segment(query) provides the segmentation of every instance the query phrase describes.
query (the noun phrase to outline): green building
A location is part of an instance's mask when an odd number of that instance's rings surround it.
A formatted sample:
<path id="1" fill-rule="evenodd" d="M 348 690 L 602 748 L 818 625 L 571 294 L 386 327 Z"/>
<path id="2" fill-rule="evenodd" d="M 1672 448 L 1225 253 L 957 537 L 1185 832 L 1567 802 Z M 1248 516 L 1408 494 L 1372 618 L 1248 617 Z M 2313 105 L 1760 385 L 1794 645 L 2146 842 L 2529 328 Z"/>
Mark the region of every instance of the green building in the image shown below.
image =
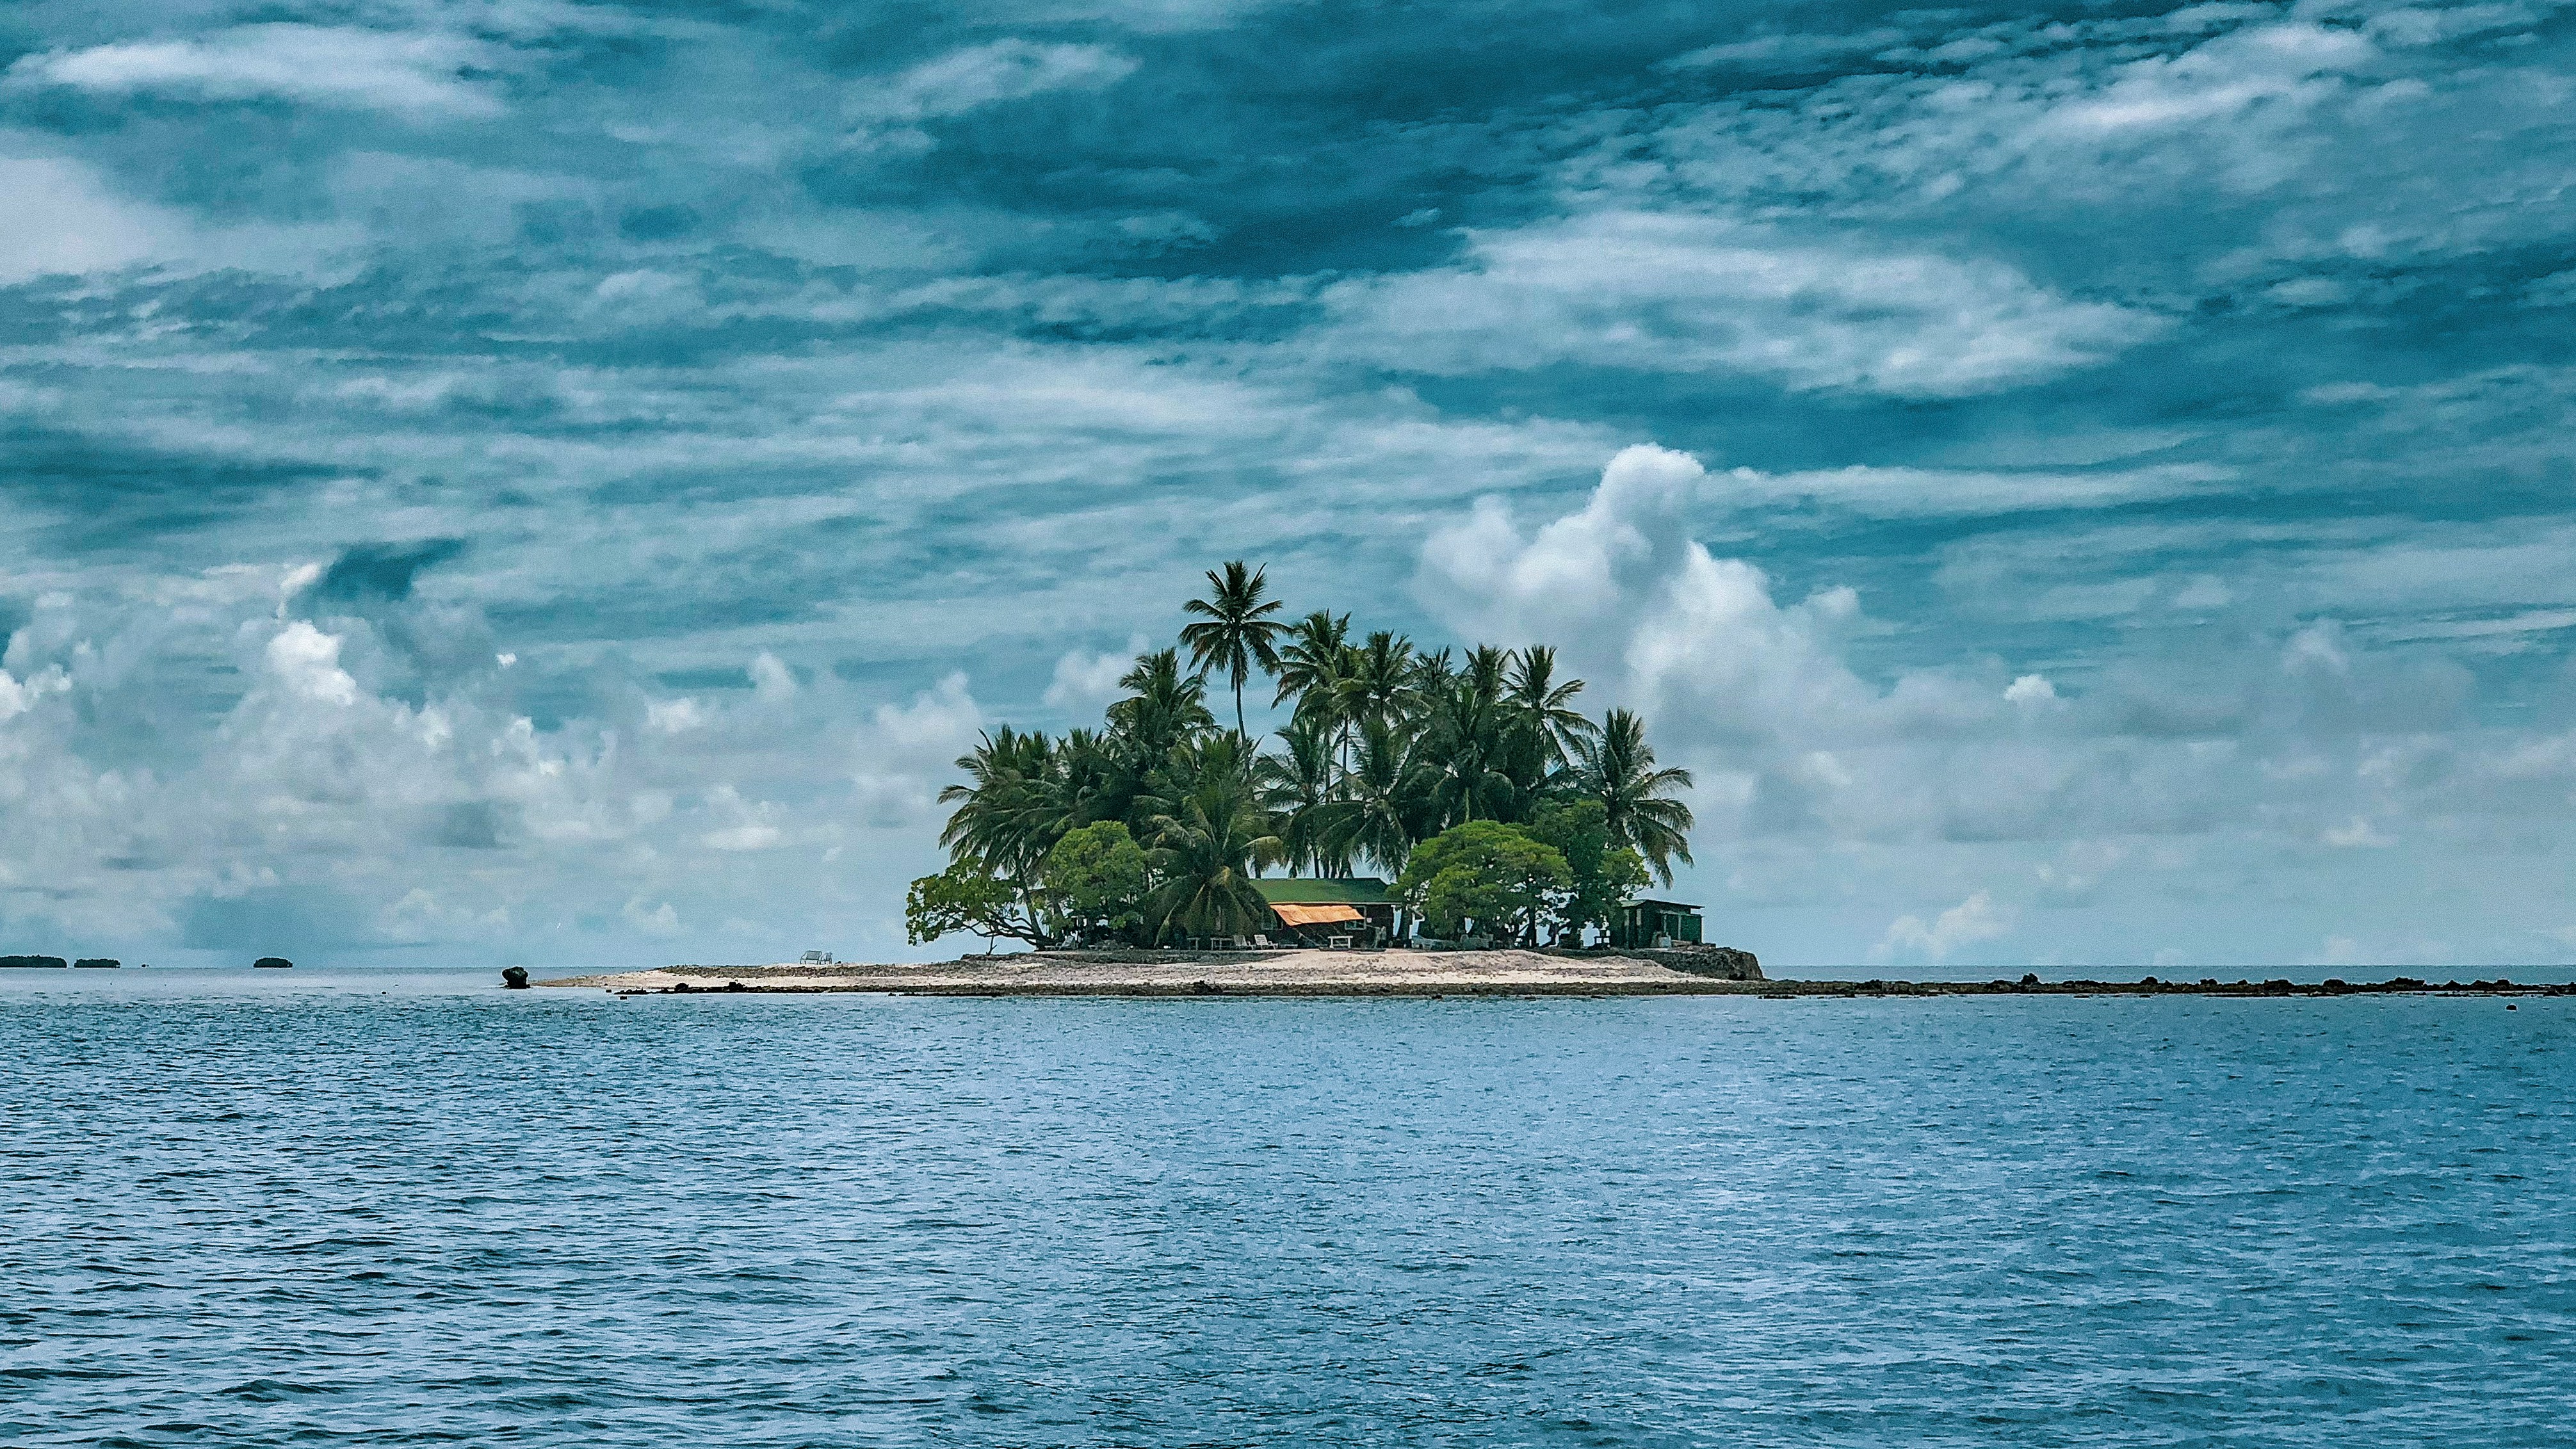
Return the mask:
<path id="1" fill-rule="evenodd" d="M 1382 945 L 1392 940 L 1396 930 L 1396 905 L 1388 893 L 1387 882 L 1377 878 L 1282 878 L 1257 878 L 1253 882 L 1276 915 L 1285 938 L 1313 945 Z"/>
<path id="2" fill-rule="evenodd" d="M 1615 948 L 1650 948 L 1660 944 L 1681 945 L 1703 943 L 1703 920 L 1699 905 L 1657 900 L 1640 900 L 1621 907 L 1618 919 L 1608 934 L 1608 943 Z"/>

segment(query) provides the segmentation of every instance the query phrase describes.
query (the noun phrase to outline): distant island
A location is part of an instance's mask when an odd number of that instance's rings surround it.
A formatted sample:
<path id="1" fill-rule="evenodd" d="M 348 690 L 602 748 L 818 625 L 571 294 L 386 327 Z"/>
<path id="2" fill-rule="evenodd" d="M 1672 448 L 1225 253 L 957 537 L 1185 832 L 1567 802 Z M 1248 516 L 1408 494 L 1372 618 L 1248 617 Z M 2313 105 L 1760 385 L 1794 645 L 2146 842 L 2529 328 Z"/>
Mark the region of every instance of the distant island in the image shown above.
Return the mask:
<path id="1" fill-rule="evenodd" d="M 1100 725 L 1055 736 L 999 726 L 956 763 L 967 779 L 946 789 L 948 868 L 910 884 L 906 928 L 914 945 L 962 933 L 1044 949 L 1345 948 L 1410 943 L 1510 947 L 1648 946 L 1700 938 L 1697 907 L 1636 897 L 1690 858 L 1687 770 L 1659 766 L 1639 715 L 1613 707 L 1594 720 L 1575 707 L 1585 682 L 1561 675 L 1548 643 L 1426 650 L 1394 631 L 1354 631 L 1349 614 L 1319 609 L 1287 622 L 1262 570 L 1237 560 L 1210 571 L 1174 646 L 1138 655 Z M 1246 727 L 1245 689 L 1270 684 L 1287 723 L 1257 740 Z M 1230 691 L 1230 728 L 1209 705 L 1211 683 Z"/>

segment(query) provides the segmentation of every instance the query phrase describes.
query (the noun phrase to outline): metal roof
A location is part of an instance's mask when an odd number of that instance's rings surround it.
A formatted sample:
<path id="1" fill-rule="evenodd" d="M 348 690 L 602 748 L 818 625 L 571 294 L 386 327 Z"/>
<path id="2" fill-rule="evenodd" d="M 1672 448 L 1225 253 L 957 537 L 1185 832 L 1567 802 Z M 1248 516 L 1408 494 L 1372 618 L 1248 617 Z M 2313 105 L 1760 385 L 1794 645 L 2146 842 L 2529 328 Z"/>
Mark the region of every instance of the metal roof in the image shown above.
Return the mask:
<path id="1" fill-rule="evenodd" d="M 1694 912 L 1701 911 L 1701 906 L 1697 904 L 1651 899 L 1641 899 L 1627 903 L 1630 908 L 1652 909 L 1657 908 Z"/>
<path id="2" fill-rule="evenodd" d="M 1252 883 L 1267 901 L 1275 905 L 1283 902 L 1374 906 L 1391 905 L 1385 880 L 1367 877 L 1332 879 L 1283 877 L 1279 878 L 1256 878 Z"/>

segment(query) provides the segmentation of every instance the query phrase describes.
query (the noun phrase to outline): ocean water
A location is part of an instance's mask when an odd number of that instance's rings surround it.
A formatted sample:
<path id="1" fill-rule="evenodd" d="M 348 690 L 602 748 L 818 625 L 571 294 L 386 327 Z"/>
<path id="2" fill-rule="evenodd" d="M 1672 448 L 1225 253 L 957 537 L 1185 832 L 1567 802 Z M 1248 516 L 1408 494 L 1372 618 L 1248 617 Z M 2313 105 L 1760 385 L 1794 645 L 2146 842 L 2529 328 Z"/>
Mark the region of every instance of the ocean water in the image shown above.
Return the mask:
<path id="1" fill-rule="evenodd" d="M 0 980 L 0 1445 L 1564 1444 L 1569 1445 L 2557 1445 L 2576 1434 L 2576 1000 L 2053 998 L 1906 1000 L 992 1001 L 502 993 L 476 973 L 160 972 Z"/>

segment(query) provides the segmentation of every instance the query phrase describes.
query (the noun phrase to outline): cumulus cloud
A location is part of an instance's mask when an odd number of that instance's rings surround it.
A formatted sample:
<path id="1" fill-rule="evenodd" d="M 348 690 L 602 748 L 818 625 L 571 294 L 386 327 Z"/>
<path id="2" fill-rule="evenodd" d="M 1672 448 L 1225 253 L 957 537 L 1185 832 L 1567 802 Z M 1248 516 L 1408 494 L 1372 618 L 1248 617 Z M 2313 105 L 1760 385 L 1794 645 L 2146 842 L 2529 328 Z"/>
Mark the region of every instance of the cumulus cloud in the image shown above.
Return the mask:
<path id="1" fill-rule="evenodd" d="M 2011 934 L 2017 913 L 2010 907 L 1997 907 L 1988 891 L 1978 890 L 1957 905 L 1940 912 L 1928 926 L 1917 916 L 1909 913 L 1894 920 L 1869 956 L 1874 963 L 1902 958 L 1916 958 L 1938 966 L 1967 946 Z"/>
<path id="2" fill-rule="evenodd" d="M 1096 713 L 1120 695 L 1118 681 L 1133 667 L 1136 657 L 1151 648 L 1148 638 L 1143 634 L 1132 634 L 1124 651 L 1092 652 L 1077 648 L 1059 656 L 1041 701 L 1049 707 L 1085 715 Z"/>
<path id="3" fill-rule="evenodd" d="M 2165 320 L 2137 309 L 2059 296 L 1999 261 L 1880 249 L 1703 216 L 1628 211 L 1585 215 L 1508 232 L 1476 232 L 1462 267 L 1337 285 L 1324 298 L 1339 320 L 1332 349 L 1405 370 L 1449 374 L 1528 369 L 1563 362 L 1661 372 L 1730 372 L 1777 378 L 1791 387 L 1937 397 L 1985 394 L 2096 365 L 2166 330 Z"/>
<path id="4" fill-rule="evenodd" d="M 973 746 L 986 718 L 969 690 L 967 676 L 955 671 L 904 706 L 880 705 L 855 742 L 853 779 L 862 822 L 877 827 L 917 826 L 934 815 L 937 791 L 954 778 L 953 760 Z"/>
<path id="5" fill-rule="evenodd" d="M 27 56 L 13 63 L 6 76 L 13 87 L 64 86 L 113 95 L 156 92 L 227 101 L 271 98 L 424 117 L 439 115 L 482 117 L 500 114 L 503 104 L 477 76 L 501 63 L 497 48 L 464 37 L 281 23 L 241 26 L 198 38 L 124 42 Z"/>

